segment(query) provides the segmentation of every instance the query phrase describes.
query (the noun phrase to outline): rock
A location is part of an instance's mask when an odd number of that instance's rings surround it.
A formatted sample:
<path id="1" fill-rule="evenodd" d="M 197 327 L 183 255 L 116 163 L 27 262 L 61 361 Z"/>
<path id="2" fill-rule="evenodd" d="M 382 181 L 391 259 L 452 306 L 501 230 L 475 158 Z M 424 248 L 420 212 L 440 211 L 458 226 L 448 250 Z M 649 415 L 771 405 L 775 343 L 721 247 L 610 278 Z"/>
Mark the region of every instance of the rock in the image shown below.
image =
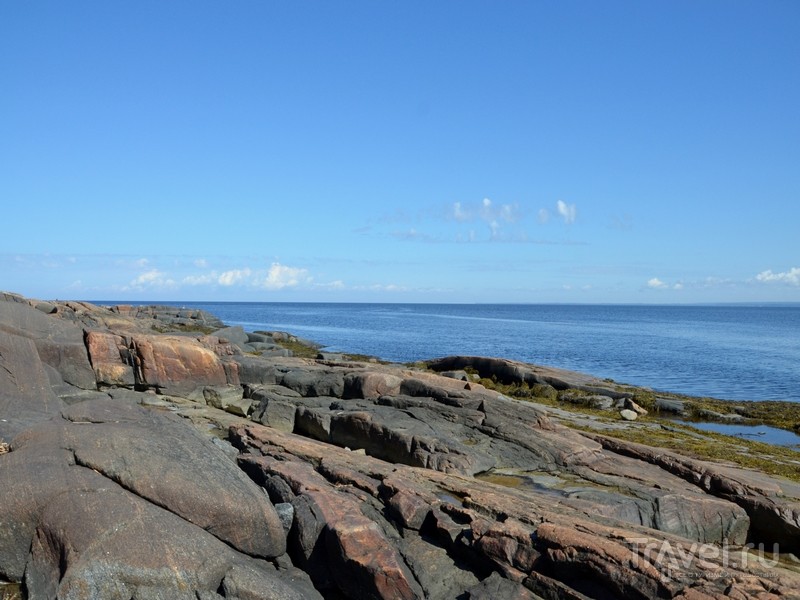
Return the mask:
<path id="1" fill-rule="evenodd" d="M 95 374 L 89 362 L 82 328 L 18 302 L 0 302 L 0 330 L 32 340 L 36 346 L 38 354 L 42 362 L 51 366 L 59 372 L 63 380 L 77 387 L 85 389 L 96 389 Z"/>
<path id="2" fill-rule="evenodd" d="M 280 379 L 280 384 L 297 392 L 302 396 L 306 397 L 315 396 L 325 396 L 342 397 L 344 390 L 344 374 L 337 371 L 328 371 L 301 369 L 294 369 L 284 374 Z"/>
<path id="3" fill-rule="evenodd" d="M 245 332 L 241 326 L 232 326 L 230 327 L 225 327 L 212 332 L 210 335 L 214 336 L 229 343 L 244 347 L 250 341 L 249 334 Z"/>
<path id="4" fill-rule="evenodd" d="M 249 397 L 254 406 L 251 416 L 251 420 L 288 432 L 293 432 L 295 424 L 295 416 L 297 404 L 296 400 L 302 397 L 299 393 L 280 385 L 264 385 L 251 388 L 249 392 Z"/>
<path id="5" fill-rule="evenodd" d="M 445 371 L 439 372 L 442 376 L 462 381 L 471 381 L 471 379 L 465 370 L 453 370 L 451 371 Z"/>
<path id="6" fill-rule="evenodd" d="M 589 394 L 571 391 L 560 392 L 558 396 L 560 400 L 569 402 L 573 404 L 585 406 L 601 410 L 609 410 L 615 407 L 617 401 L 609 396 L 597 394 Z"/>
<path id="7" fill-rule="evenodd" d="M 279 518 L 285 532 L 288 534 L 292 526 L 294 518 L 294 508 L 291 502 L 285 502 L 281 503 L 278 503 L 274 505 Z"/>
<path id="8" fill-rule="evenodd" d="M 234 551 L 210 534 L 170 513 L 112 485 L 105 489 L 67 492 L 45 508 L 33 543 L 25 580 L 30 596 L 94 600 L 98 598 L 139 597 L 155 594 L 160 598 L 180 598 L 183 591 L 216 591 L 221 580 L 226 594 L 236 593 L 239 598 L 319 598 L 318 594 L 295 574 L 287 578 L 265 562 L 253 560 Z"/>
<path id="9" fill-rule="evenodd" d="M 648 414 L 648 411 L 629 398 L 624 400 L 625 409 L 630 410 L 634 412 L 639 416 L 643 416 Z"/>
<path id="10" fill-rule="evenodd" d="M 133 600 L 320 597 L 310 581 L 327 597 L 418 598 L 441 600 L 454 598 L 727 597 L 753 599 L 773 594 L 788 597 L 800 586 L 800 576 L 778 563 L 767 571 L 754 562 L 730 561 L 710 550 L 774 541 L 784 551 L 800 552 L 800 485 L 759 473 L 569 429 L 560 423 L 573 418 L 566 410 L 509 399 L 462 376 L 469 368 L 502 382 L 527 384 L 535 395 L 561 393 L 638 414 L 632 392 L 589 376 L 498 359 L 451 357 L 430 363 L 450 377 L 396 365 L 241 354 L 290 336 L 205 327 L 210 321 L 188 309 L 119 307 L 113 310 L 78 302 L 44 305 L 5 293 L 0 304 L 0 334 L 0 581 L 24 582 L 31 597 L 120 597 Z M 76 386 L 71 351 L 91 358 L 89 373 L 103 391 Z M 251 415 L 269 428 L 243 420 L 252 407 Z M 66 348 L 66 360 L 51 351 Z M 231 443 L 217 438 L 226 429 Z M 37 335 L 55 333 L 43 343 Z"/>
<path id="11" fill-rule="evenodd" d="M 491 593 L 520 598 L 552 597 L 585 598 L 578 590 L 594 590 L 593 597 L 675 597 L 690 584 L 694 592 L 720 598 L 731 583 L 743 598 L 755 598 L 762 584 L 789 589 L 800 577 L 785 570 L 761 573 L 742 563 L 728 564 L 708 553 L 711 546 L 625 522 L 600 513 L 586 513 L 586 506 L 554 499 L 553 494 L 532 488 L 516 489 L 434 471 L 388 463 L 292 435 L 254 425 L 234 429 L 234 436 L 245 451 L 239 462 L 259 483 L 278 476 L 292 489 L 295 518 L 289 545 L 293 560 L 308 570 L 319 589 L 351 596 L 353 592 L 346 582 L 367 581 L 374 598 L 389 598 L 401 595 L 397 588 L 379 588 L 366 574 L 370 572 L 363 547 L 380 548 L 387 564 L 393 564 L 392 553 L 402 557 L 427 598 L 450 598 Z M 708 554 L 708 569 L 695 570 L 677 584 L 668 583 L 684 575 L 671 571 L 673 561 L 654 562 L 647 545 L 664 543 L 694 566 Z M 356 545 L 329 545 L 324 531 L 349 532 L 358 523 L 379 537 Z M 708 509 L 717 520 L 727 503 L 719 501 Z M 623 471 L 630 468 L 623 456 L 614 458 Z M 690 505 L 676 500 L 676 508 L 691 512 Z M 372 526 L 360 520 L 369 514 Z M 353 567 L 362 571 L 358 576 L 350 571 Z M 461 562 L 446 557 L 461 556 Z M 667 473 L 663 484 L 671 483 Z"/>
<path id="12" fill-rule="evenodd" d="M 350 373 L 345 376 L 343 395 L 348 398 L 376 398 L 386 395 L 395 395 L 399 393 L 403 379 L 396 375 L 390 373 L 367 371 L 359 371 L 361 372 Z"/>
<path id="13" fill-rule="evenodd" d="M 239 382 L 244 385 L 271 384 L 276 384 L 279 373 L 274 364 L 261 356 L 238 355 L 230 358 L 231 362 L 235 363 Z"/>
<path id="14" fill-rule="evenodd" d="M 469 600 L 496 600 L 500 598 L 507 600 L 540 600 L 540 597 L 536 595 L 519 583 L 514 582 L 504 578 L 495 572 L 477 585 L 468 590 Z"/>
<path id="15" fill-rule="evenodd" d="M 100 331 L 87 331 L 85 338 L 91 364 L 94 369 L 97 382 L 102 385 L 108 386 L 131 387 L 135 385 L 134 363 L 135 359 L 129 342 L 122 336 Z"/>
<path id="16" fill-rule="evenodd" d="M 638 414 L 633 410 L 627 409 L 623 409 L 619 411 L 620 416 L 625 420 L 632 421 L 637 420 Z"/>
<path id="17" fill-rule="evenodd" d="M 670 398 L 656 397 L 655 402 L 655 407 L 658 412 L 665 412 L 675 414 L 681 416 L 686 416 L 688 413 L 685 402 L 680 400 Z"/>
<path id="18" fill-rule="evenodd" d="M 248 399 L 244 399 L 242 386 L 207 386 L 203 388 L 203 396 L 206 403 L 211 406 L 242 417 L 247 417 L 250 411 L 251 401 Z"/>
<path id="19" fill-rule="evenodd" d="M 153 503 L 164 507 L 215 535 L 235 548 L 250 555 L 270 557 L 282 554 L 285 549 L 285 541 L 277 514 L 262 492 L 217 448 L 198 432 L 168 413 L 155 413 L 134 405 L 121 404 L 110 400 L 80 403 L 64 410 L 65 421 L 42 424 L 15 438 L 14 445 L 33 453 L 56 453 L 69 448 L 75 464 L 94 470 Z M 14 493 L 24 492 L 24 472 L 12 476 Z"/>
<path id="20" fill-rule="evenodd" d="M 173 395 L 185 395 L 199 387 L 210 386 L 224 386 L 233 382 L 229 382 L 225 368 L 218 354 L 206 345 L 190 337 L 166 336 L 137 336 L 132 341 L 133 350 L 136 363 L 136 372 L 137 384 L 166 391 Z"/>
<path id="21" fill-rule="evenodd" d="M 318 588 L 333 582 L 337 589 L 347 597 L 406 598 L 421 598 L 423 593 L 402 557 L 386 539 L 385 535 L 374 521 L 364 515 L 359 501 L 347 494 L 339 493 L 305 463 L 267 460 L 244 457 L 250 469 L 258 470 L 263 474 L 278 474 L 288 481 L 294 492 L 302 494 L 306 501 L 305 505 L 294 501 L 298 524 L 294 543 L 296 548 L 302 548 L 306 561 L 325 561 L 315 568 L 307 565 Z"/>
<path id="22" fill-rule="evenodd" d="M 64 404 L 52 391 L 49 378 L 41 361 L 35 344 L 31 339 L 7 333 L 0 329 L 0 440 L 10 440 L 16 435 L 34 424 L 60 414 Z"/>

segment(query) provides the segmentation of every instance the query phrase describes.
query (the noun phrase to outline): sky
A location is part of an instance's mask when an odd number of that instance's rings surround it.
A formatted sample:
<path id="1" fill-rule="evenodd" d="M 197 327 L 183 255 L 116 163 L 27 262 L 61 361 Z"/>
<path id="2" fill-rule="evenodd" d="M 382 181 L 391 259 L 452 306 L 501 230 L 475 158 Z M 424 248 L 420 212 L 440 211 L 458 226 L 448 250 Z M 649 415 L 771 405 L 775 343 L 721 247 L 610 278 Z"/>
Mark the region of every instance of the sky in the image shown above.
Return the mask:
<path id="1" fill-rule="evenodd" d="M 800 3 L 794 0 L 546 1 L 253 1 L 8 1 L 0 9 L 0 289 L 42 299 L 218 301 L 625 303 L 800 302 Z"/>

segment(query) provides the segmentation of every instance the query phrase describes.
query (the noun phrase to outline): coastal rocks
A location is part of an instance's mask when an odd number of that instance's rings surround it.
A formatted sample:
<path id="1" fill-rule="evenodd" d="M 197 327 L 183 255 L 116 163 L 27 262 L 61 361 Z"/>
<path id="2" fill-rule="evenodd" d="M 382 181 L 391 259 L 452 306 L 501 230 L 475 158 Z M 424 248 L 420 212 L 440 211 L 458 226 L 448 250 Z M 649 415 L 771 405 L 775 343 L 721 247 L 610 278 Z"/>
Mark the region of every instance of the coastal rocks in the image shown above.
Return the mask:
<path id="1" fill-rule="evenodd" d="M 18 433 L 38 422 L 59 414 L 64 404 L 52 391 L 49 378 L 39 356 L 36 346 L 31 339 L 7 333 L 0 329 L 0 442 L 8 442 Z"/>
<path id="2" fill-rule="evenodd" d="M 41 361 L 57 370 L 64 381 L 84 389 L 96 389 L 95 374 L 90 364 L 83 337 L 83 329 L 73 324 L 45 313 L 35 308 L 19 302 L 0 302 L 0 331 L 31 339 L 34 343 Z"/>
<path id="3" fill-rule="evenodd" d="M 133 387 L 136 382 L 134 370 L 135 358 L 131 342 L 122 336 L 98 331 L 88 331 L 85 335 L 85 342 L 97 382 L 101 386 Z"/>
<path id="4" fill-rule="evenodd" d="M 394 464 L 253 424 L 231 429 L 235 445 L 244 451 L 239 460 L 243 468 L 274 495 L 273 500 L 290 501 L 295 508 L 295 523 L 289 535 L 289 552 L 293 560 L 309 572 L 318 589 L 351 597 L 354 580 L 376 598 L 408 597 L 409 592 L 425 598 L 484 597 L 487 590 L 500 590 L 510 598 L 555 597 L 584 598 L 580 590 L 592 590 L 590 597 L 673 597 L 690 582 L 696 597 L 720 597 L 733 588 L 744 598 L 754 598 L 771 584 L 785 590 L 800 583 L 799 576 L 783 571 L 764 574 L 748 569 L 747 564 L 725 564 L 689 540 L 647 529 L 604 515 L 587 513 L 584 506 L 570 504 L 543 491 L 510 488 L 452 474 Z M 659 562 L 647 548 L 664 542 L 691 563 L 708 558 L 707 571 L 698 570 L 689 581 L 669 570 L 673 563 Z M 391 584 L 379 585 L 373 574 L 373 559 L 379 555 Z M 350 546 L 345 540 L 357 530 L 359 542 Z M 364 554 L 365 543 L 375 552 Z M 424 590 L 415 591 L 415 580 Z"/>
<path id="5" fill-rule="evenodd" d="M 118 305 L 109 308 L 111 312 L 125 317 L 137 323 L 146 323 L 155 329 L 175 329 L 194 332 L 198 331 L 207 332 L 223 328 L 224 324 L 219 318 L 203 310 L 160 305 L 139 306 L 125 305 Z"/>
<path id="6" fill-rule="evenodd" d="M 578 390 L 586 393 L 606 396 L 616 399 L 632 397 L 632 393 L 621 390 L 609 382 L 586 374 L 550 367 L 527 364 L 509 360 L 496 358 L 461 356 L 451 356 L 427 361 L 427 366 L 434 371 L 448 371 L 469 369 L 479 374 L 481 378 L 495 379 L 500 382 L 507 384 L 549 385 L 557 390 Z"/>
<path id="7" fill-rule="evenodd" d="M 165 336 L 137 336 L 132 341 L 136 365 L 136 379 L 140 385 L 164 390 L 170 394 L 181 395 L 202 386 L 221 386 L 229 383 L 225 368 L 218 353 L 209 347 L 209 342 L 203 343 L 197 340 L 184 337 L 163 335 Z"/>
<path id="8" fill-rule="evenodd" d="M 185 309 L 103 308 L 84 303 L 41 303 L 5 296 L 0 304 L 15 304 L 0 327 L 0 581 L 16 582 L 30 598 L 219 598 L 519 598 L 785 598 L 800 587 L 800 576 L 779 564 L 765 572 L 755 561 L 727 560 L 713 551 L 775 541 L 784 550 L 800 552 L 800 486 L 762 474 L 570 429 L 567 411 L 506 397 L 475 382 L 476 373 L 500 381 L 525 381 L 534 396 L 574 395 L 644 415 L 629 393 L 596 378 L 495 359 L 455 357 L 435 363 L 442 373 L 333 356 L 317 360 L 265 354 L 277 336 L 229 328 Z M 76 348 L 84 353 L 92 380 L 75 383 Z M 621 423 L 610 418 L 604 423 L 629 431 L 647 423 Z M 68 360 L 55 360 L 52 348 L 66 346 Z M 46 345 L 35 337 L 55 332 Z M 30 333 L 15 320 L 35 324 Z M 582 424 L 598 417 L 586 410 Z"/>
<path id="9" fill-rule="evenodd" d="M 64 419 L 40 424 L 17 437 L 13 442 L 16 459 L 27 453 L 38 455 L 68 451 L 73 464 L 97 472 L 143 498 L 163 507 L 208 531 L 239 550 L 250 555 L 272 557 L 282 554 L 285 549 L 281 526 L 274 509 L 259 490 L 237 469 L 224 454 L 196 431 L 170 415 L 146 410 L 137 406 L 109 400 L 79 403 L 64 410 Z M 10 493 L 23 491 L 25 477 L 8 475 Z"/>
<path id="10" fill-rule="evenodd" d="M 629 421 L 633 421 L 637 419 L 639 415 L 635 411 L 628 409 L 624 409 L 619 412 L 620 416 L 625 420 Z"/>
<path id="11" fill-rule="evenodd" d="M 222 591 L 229 598 L 283 598 L 290 599 L 321 598 L 296 569 L 292 574 L 279 572 L 270 563 L 254 560 L 232 549 L 212 535 L 169 512 L 113 485 L 101 488 L 66 492 L 42 511 L 25 573 L 26 587 L 31 598 L 63 598 L 92 600 L 100 598 L 197 598 L 196 594 Z"/>
<path id="12" fill-rule="evenodd" d="M 748 534 L 749 539 L 768 544 L 777 544 L 785 551 L 800 553 L 800 485 L 791 481 L 772 478 L 761 473 L 725 465 L 696 460 L 665 450 L 597 435 L 592 435 L 605 448 L 618 454 L 658 466 L 666 472 L 690 482 L 712 495 L 738 505 L 746 512 L 751 522 Z"/>

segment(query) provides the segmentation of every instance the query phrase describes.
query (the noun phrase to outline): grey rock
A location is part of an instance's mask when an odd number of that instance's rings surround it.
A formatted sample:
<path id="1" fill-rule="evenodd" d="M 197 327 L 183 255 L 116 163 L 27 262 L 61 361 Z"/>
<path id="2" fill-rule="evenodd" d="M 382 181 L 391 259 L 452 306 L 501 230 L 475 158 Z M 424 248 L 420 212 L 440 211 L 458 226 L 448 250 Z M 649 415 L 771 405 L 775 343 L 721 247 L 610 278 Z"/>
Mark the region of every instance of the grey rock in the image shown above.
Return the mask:
<path id="1" fill-rule="evenodd" d="M 9 441 L 16 435 L 36 423 L 60 414 L 64 404 L 52 391 L 49 378 L 40 358 L 33 340 L 0 330 L 0 441 Z"/>
<path id="2" fill-rule="evenodd" d="M 207 404 L 214 407 L 238 416 L 247 417 L 250 411 L 251 401 L 248 399 L 244 399 L 242 386 L 207 386 L 203 388 L 203 396 Z"/>
<path id="3" fill-rule="evenodd" d="M 471 381 L 471 379 L 467 372 L 463 370 L 454 370 L 450 371 L 444 371 L 440 372 L 440 375 L 450 378 L 462 381 Z"/>
<path id="4" fill-rule="evenodd" d="M 77 464 L 97 471 L 128 489 L 202 527 L 241 551 L 256 556 L 276 556 L 283 553 L 286 543 L 275 510 L 257 486 L 243 474 L 227 456 L 199 432 L 170 413 L 149 411 L 140 407 L 108 400 L 86 402 L 69 407 L 64 413 L 69 422 L 44 424 L 28 433 L 24 443 L 45 448 L 49 445 L 70 449 Z"/>
<path id="5" fill-rule="evenodd" d="M 344 374 L 339 372 L 303 369 L 295 369 L 284 374 L 280 379 L 280 384 L 294 390 L 305 397 L 314 397 L 325 396 L 342 397 L 344 390 Z"/>
<path id="6" fill-rule="evenodd" d="M 688 413 L 686 409 L 686 403 L 683 401 L 675 399 L 662 397 L 656 397 L 655 402 L 655 407 L 658 412 L 664 412 L 684 416 Z"/>
<path id="7" fill-rule="evenodd" d="M 294 517 L 294 506 L 289 502 L 285 502 L 281 503 L 274 504 L 277 513 L 285 532 L 288 534 L 292 525 Z"/>
<path id="8" fill-rule="evenodd" d="M 241 326 L 232 326 L 216 330 L 211 335 L 215 336 L 230 343 L 240 346 L 248 345 L 249 339 L 249 334 L 246 333 Z"/>
<path id="9" fill-rule="evenodd" d="M 89 362 L 82 328 L 58 318 L 54 315 L 46 314 L 27 305 L 16 302 L 0 302 L 0 330 L 33 340 L 42 361 L 56 369 L 65 382 L 84 389 L 96 389 L 95 373 Z"/>

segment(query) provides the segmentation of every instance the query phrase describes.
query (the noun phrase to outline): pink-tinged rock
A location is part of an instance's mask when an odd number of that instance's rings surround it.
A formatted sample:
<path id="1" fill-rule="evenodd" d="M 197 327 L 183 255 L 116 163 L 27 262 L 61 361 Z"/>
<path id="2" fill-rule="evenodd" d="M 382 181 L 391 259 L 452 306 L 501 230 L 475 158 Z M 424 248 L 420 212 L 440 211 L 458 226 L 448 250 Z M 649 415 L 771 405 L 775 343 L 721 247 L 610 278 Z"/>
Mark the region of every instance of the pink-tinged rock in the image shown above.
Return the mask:
<path id="1" fill-rule="evenodd" d="M 140 382 L 145 385 L 160 388 L 214 386 L 226 385 L 228 381 L 225 368 L 218 354 L 195 339 L 186 337 L 166 336 L 136 336 L 133 342 Z"/>
<path id="2" fill-rule="evenodd" d="M 85 339 L 90 361 L 95 372 L 98 384 L 122 387 L 132 387 L 135 383 L 134 370 L 132 364 L 133 358 L 125 338 L 119 335 L 96 331 L 86 331 Z"/>
<path id="3" fill-rule="evenodd" d="M 345 380 L 345 389 L 348 397 L 359 398 L 377 398 L 384 395 L 395 395 L 399 393 L 403 379 L 395 375 L 378 371 L 368 371 L 348 374 Z"/>
<path id="4" fill-rule="evenodd" d="M 422 598 L 422 592 L 402 558 L 377 524 L 362 513 L 358 499 L 351 494 L 341 492 L 334 487 L 309 464 L 296 460 L 276 460 L 264 457 L 243 456 L 240 460 L 247 471 L 260 470 L 263 476 L 277 475 L 284 479 L 299 498 L 301 506 L 308 506 L 308 518 L 296 517 L 294 530 L 305 548 L 306 560 L 320 562 L 327 567 L 338 588 L 347 597 L 362 598 L 409 599 Z M 319 564 L 308 564 L 306 569 L 313 574 L 320 571 Z"/>

